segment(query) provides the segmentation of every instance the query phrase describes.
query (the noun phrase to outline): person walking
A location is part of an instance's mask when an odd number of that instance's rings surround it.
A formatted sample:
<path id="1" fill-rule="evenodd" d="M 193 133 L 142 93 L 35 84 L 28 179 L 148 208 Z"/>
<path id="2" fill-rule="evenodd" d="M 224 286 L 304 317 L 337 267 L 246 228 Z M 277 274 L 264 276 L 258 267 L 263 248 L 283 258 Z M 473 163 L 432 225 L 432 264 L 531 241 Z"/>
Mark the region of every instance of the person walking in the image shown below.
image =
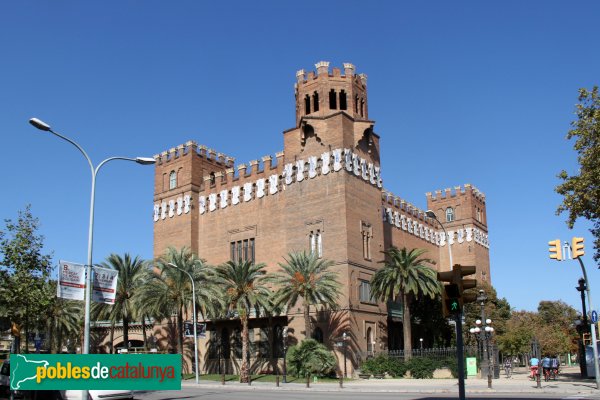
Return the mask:
<path id="1" fill-rule="evenodd" d="M 512 362 L 511 357 L 506 357 L 504 363 L 504 367 L 506 378 L 510 378 L 511 377 L 512 367 Z"/>

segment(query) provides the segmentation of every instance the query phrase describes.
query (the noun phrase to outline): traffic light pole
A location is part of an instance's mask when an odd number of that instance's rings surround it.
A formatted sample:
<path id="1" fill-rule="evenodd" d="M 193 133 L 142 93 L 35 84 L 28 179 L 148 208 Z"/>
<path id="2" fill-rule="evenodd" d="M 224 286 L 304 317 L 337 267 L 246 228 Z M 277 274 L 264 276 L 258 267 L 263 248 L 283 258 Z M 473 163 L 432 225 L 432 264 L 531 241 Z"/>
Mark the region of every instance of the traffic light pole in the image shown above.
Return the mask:
<path id="1" fill-rule="evenodd" d="M 598 359 L 598 351 L 596 339 L 596 334 L 595 323 L 591 323 L 592 346 L 594 358 L 595 379 L 596 381 L 597 389 L 600 389 L 600 371 Z M 590 283 L 587 277 L 586 270 L 581 257 L 577 257 L 578 262 L 579 261 L 586 284 L 586 290 L 588 298 L 588 308 L 590 311 L 594 310 L 592 304 L 591 296 Z"/>
<path id="2" fill-rule="evenodd" d="M 458 376 L 459 400 L 465 400 L 465 382 L 464 384 L 465 374 L 464 357 L 462 323 L 462 311 L 455 314 L 456 329 L 457 341 L 457 360 Z"/>

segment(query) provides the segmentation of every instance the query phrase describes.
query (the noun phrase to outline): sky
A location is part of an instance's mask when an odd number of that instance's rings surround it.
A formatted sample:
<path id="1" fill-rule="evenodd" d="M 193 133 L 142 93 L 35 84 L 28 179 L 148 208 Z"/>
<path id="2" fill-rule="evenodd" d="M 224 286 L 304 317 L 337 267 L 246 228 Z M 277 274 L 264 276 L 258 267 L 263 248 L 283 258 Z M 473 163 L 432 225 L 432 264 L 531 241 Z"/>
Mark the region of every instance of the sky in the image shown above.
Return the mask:
<path id="1" fill-rule="evenodd" d="M 566 135 L 574 118 L 579 88 L 599 85 L 598 21 L 599 1 L 459 1 L 219 1 L 51 1 L 0 1 L 0 143 L 3 159 L 0 219 L 13 218 L 30 203 L 34 215 L 39 218 L 46 250 L 57 261 L 86 262 L 91 176 L 87 162 L 74 146 L 51 134 L 34 129 L 27 121 L 36 116 L 81 145 L 96 165 L 111 156 L 153 156 L 192 139 L 244 163 L 283 150 L 283 131 L 295 125 L 294 84 L 297 69 L 314 70 L 318 61 L 330 61 L 330 68 L 353 62 L 357 73 L 368 74 L 369 117 L 376 121 L 375 131 L 381 138 L 381 160 L 384 188 L 425 210 L 427 192 L 470 183 L 486 195 L 492 284 L 514 309 L 535 311 L 541 300 L 561 300 L 580 310 L 582 302 L 575 288 L 582 271 L 575 260 L 558 262 L 548 259 L 548 240 L 584 236 L 588 250 L 584 256 L 593 300 L 600 281 L 591 246 L 590 222 L 580 220 L 572 231 L 565 226 L 566 215 L 554 214 L 562 199 L 554 191 L 561 169 L 577 174 L 577 155 Z M 153 167 L 113 160 L 102 168 L 97 177 L 94 237 L 94 264 L 114 253 L 152 258 Z"/>

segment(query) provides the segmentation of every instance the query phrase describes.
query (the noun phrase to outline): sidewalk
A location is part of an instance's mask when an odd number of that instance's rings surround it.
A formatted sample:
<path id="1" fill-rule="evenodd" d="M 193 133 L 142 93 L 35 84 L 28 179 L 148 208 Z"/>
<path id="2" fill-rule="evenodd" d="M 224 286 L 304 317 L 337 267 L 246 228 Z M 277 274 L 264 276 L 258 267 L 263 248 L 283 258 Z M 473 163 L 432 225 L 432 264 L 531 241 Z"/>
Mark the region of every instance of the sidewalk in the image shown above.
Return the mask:
<path id="1" fill-rule="evenodd" d="M 251 385 L 234 382 L 227 382 L 224 386 L 215 381 L 204 381 L 201 378 L 199 386 L 205 388 L 235 390 L 249 390 L 316 391 L 383 392 L 414 393 L 458 393 L 458 379 L 377 379 L 344 381 L 344 387 L 340 388 L 338 383 L 331 382 L 323 383 L 319 382 L 310 384 L 310 388 L 306 388 L 305 383 L 280 383 L 280 387 L 276 387 L 275 383 L 255 382 Z M 596 379 L 579 379 L 579 367 L 567 367 L 562 370 L 556 381 L 552 380 L 548 382 L 541 381 L 541 388 L 537 389 L 537 383 L 529 379 L 528 372 L 523 368 L 518 369 L 510 378 L 506 378 L 502 373 L 499 379 L 492 379 L 492 389 L 488 389 L 488 379 L 471 378 L 465 379 L 465 387 L 466 393 L 548 393 L 600 395 L 600 390 L 596 389 Z M 196 387 L 195 381 L 182 381 L 182 387 Z"/>

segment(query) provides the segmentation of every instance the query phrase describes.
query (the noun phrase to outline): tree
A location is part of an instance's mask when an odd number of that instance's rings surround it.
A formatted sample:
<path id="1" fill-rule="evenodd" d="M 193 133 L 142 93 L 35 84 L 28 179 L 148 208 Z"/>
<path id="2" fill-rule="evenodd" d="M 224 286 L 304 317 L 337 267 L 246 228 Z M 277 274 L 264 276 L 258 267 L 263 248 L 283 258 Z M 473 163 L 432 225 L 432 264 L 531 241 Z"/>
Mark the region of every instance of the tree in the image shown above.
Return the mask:
<path id="1" fill-rule="evenodd" d="M 111 254 L 106 261 L 101 264 L 104 268 L 116 270 L 118 272 L 117 279 L 117 287 L 115 295 L 115 302 L 111 305 L 104 305 L 108 310 L 108 319 L 114 324 L 120 321 L 122 323 L 124 347 L 128 347 L 129 339 L 129 324 L 140 317 L 135 306 L 133 297 L 136 291 L 140 289 L 146 272 L 144 265 L 144 261 L 138 257 L 133 258 L 127 253 L 122 257 L 116 254 Z M 111 351 L 113 346 L 111 342 Z"/>
<path id="2" fill-rule="evenodd" d="M 497 342 L 499 347 L 503 354 L 512 355 L 516 355 L 530 352 L 532 343 L 534 336 L 539 336 L 539 328 L 541 324 L 539 317 L 536 313 L 524 311 L 514 311 L 506 324 L 506 331 L 501 335 L 497 336 Z"/>
<path id="3" fill-rule="evenodd" d="M 17 220 L 13 221 L 9 219 L 5 219 L 5 230 L 0 231 L 0 285 L 3 289 L 0 293 L 0 309 L 11 322 L 19 326 L 24 326 L 26 339 L 31 324 L 39 316 L 45 314 L 45 309 L 51 300 L 45 288 L 46 282 L 51 270 L 51 255 L 42 254 L 44 237 L 38 234 L 39 220 L 32 215 L 30 204 L 23 211 L 19 211 Z"/>
<path id="4" fill-rule="evenodd" d="M 572 229 L 578 217 L 582 217 L 590 221 L 594 225 L 590 231 L 595 238 L 594 245 L 595 252 L 594 257 L 596 261 L 600 260 L 600 97 L 597 85 L 591 91 L 579 88 L 579 102 L 576 106 L 577 120 L 571 123 L 572 128 L 567 135 L 567 139 L 577 138 L 574 147 L 578 154 L 578 160 L 580 167 L 577 175 L 570 176 L 564 169 L 558 176 L 563 182 L 555 188 L 556 192 L 563 196 L 563 201 L 557 210 L 557 215 L 565 211 L 568 212 L 567 226 Z"/>
<path id="5" fill-rule="evenodd" d="M 289 253 L 284 263 L 279 263 L 282 272 L 273 275 L 269 280 L 279 286 L 274 296 L 274 303 L 280 305 L 284 304 L 291 308 L 296 304 L 299 298 L 303 298 L 303 310 L 305 326 L 305 338 L 311 338 L 312 328 L 310 317 L 310 305 L 321 304 L 332 309 L 336 308 L 341 286 L 337 279 L 337 274 L 328 269 L 333 265 L 332 261 L 320 258 L 314 254 L 302 252 Z"/>
<path id="6" fill-rule="evenodd" d="M 425 258 L 419 258 L 427 251 L 422 249 L 413 249 L 409 250 L 405 248 L 399 249 L 393 246 L 383 252 L 386 256 L 383 267 L 374 274 L 371 280 L 371 292 L 374 298 L 384 302 L 390 300 L 394 301 L 400 296 L 403 306 L 403 335 L 405 359 L 410 359 L 412 351 L 411 321 L 410 306 L 413 300 L 425 296 L 433 298 L 440 294 L 441 287 L 437 279 L 437 272 L 425 264 L 436 264 L 433 260 Z"/>
<path id="7" fill-rule="evenodd" d="M 538 336 L 542 349 L 545 354 L 553 354 L 571 352 L 576 353 L 577 347 L 574 343 L 578 336 L 573 323 L 578 318 L 578 314 L 576 310 L 562 301 L 540 301 L 538 308 L 538 315 L 542 323 L 542 327 Z"/>
<path id="8" fill-rule="evenodd" d="M 211 268 L 187 248 L 177 249 L 169 247 L 164 255 L 155 260 L 154 269 L 147 270 L 142 287 L 135 296 L 135 303 L 145 307 L 141 313 L 145 315 L 161 316 L 163 318 L 171 318 L 174 313 L 176 315 L 177 335 L 177 344 L 180 354 L 184 355 L 183 342 L 183 315 L 191 315 L 192 309 L 192 285 L 189 277 L 184 271 L 188 272 L 195 281 L 197 310 L 204 315 L 215 311 L 215 304 L 219 303 L 221 296 L 214 284 L 215 280 Z M 169 263 L 175 264 L 178 268 L 170 267 Z"/>
<path id="9" fill-rule="evenodd" d="M 256 310 L 256 314 L 259 315 L 259 308 L 269 309 L 270 291 L 266 284 L 265 276 L 266 278 L 265 264 L 255 264 L 249 261 L 228 261 L 218 267 L 216 271 L 219 283 L 225 296 L 225 299 L 228 311 L 236 313 L 240 320 L 242 327 L 242 361 L 240 369 L 240 381 L 245 383 L 249 382 L 249 362 L 248 357 L 249 339 L 248 322 L 251 310 Z"/>

